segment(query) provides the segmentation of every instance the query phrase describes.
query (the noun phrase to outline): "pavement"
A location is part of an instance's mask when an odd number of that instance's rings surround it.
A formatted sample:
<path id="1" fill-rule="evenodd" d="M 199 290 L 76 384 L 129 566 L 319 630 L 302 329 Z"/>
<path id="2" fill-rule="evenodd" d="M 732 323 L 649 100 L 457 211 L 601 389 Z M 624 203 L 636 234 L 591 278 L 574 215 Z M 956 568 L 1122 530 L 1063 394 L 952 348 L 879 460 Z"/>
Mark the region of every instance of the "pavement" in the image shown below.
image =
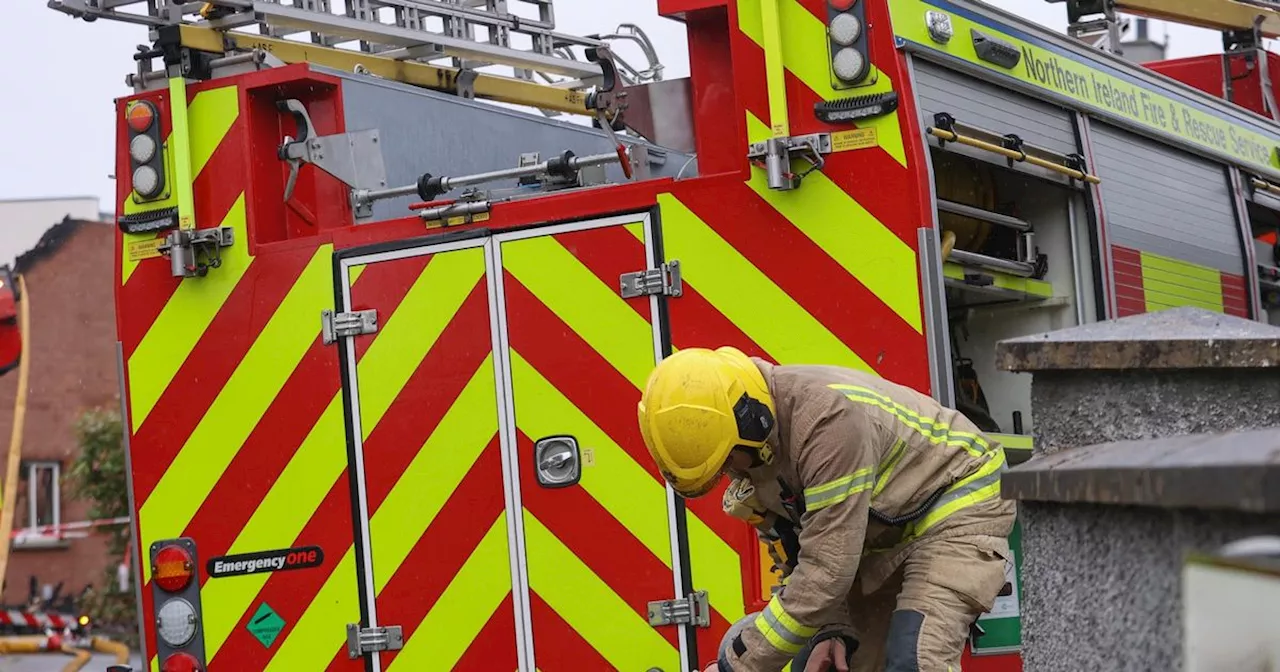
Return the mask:
<path id="1" fill-rule="evenodd" d="M 67 655 L 51 654 L 39 654 L 37 655 L 0 655 L 0 672 L 60 672 L 73 658 Z M 79 672 L 104 672 L 108 666 L 115 663 L 114 655 L 95 655 Z M 131 663 L 135 671 L 139 672 L 143 670 L 140 658 L 135 655 Z"/>

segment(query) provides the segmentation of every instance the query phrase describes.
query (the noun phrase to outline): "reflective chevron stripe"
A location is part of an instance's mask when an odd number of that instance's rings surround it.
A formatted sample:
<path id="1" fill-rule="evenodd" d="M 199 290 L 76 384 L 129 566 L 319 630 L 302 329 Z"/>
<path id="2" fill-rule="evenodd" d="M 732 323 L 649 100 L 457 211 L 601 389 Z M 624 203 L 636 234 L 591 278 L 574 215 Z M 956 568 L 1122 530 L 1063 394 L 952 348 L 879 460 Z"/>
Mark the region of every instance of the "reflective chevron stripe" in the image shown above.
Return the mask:
<path id="1" fill-rule="evenodd" d="M 223 143 L 239 119 L 238 87 L 230 86 L 203 90 L 190 96 L 191 100 L 187 107 L 187 121 L 189 129 L 189 156 L 191 181 L 199 181 L 215 152 Z M 139 264 L 128 255 L 128 244 L 150 238 L 152 234 L 125 234 L 121 254 L 121 284 L 127 284 Z M 142 211 L 176 205 L 176 197 L 140 206 L 129 196 L 125 196 L 118 211 L 123 215 L 135 214 Z M 167 135 L 164 140 L 164 151 L 169 157 L 165 165 L 173 165 L 174 148 Z M 168 175 L 170 180 L 177 179 L 177 174 Z"/>
<path id="2" fill-rule="evenodd" d="M 800 0 L 777 0 L 783 36 L 782 45 L 785 70 L 824 101 L 846 97 L 848 93 L 834 90 L 830 84 L 831 76 L 825 23 L 803 6 Z M 859 127 L 876 128 L 881 149 L 902 166 L 906 166 L 906 153 L 898 115 L 887 115 L 858 123 Z M 760 0 L 737 0 L 738 29 L 763 51 L 764 35 Z M 875 84 L 859 89 L 858 94 L 882 93 L 893 90 L 893 81 L 881 70 Z M 760 80 L 763 84 L 763 62 L 760 62 L 762 73 Z M 792 115 L 796 115 L 793 102 Z"/>
<path id="3" fill-rule="evenodd" d="M 1242 276 L 1186 262 L 1182 260 L 1113 245 L 1114 269 L 1119 314 L 1124 316 L 1184 306 L 1193 306 L 1247 318 L 1249 311 L 1245 281 Z"/>

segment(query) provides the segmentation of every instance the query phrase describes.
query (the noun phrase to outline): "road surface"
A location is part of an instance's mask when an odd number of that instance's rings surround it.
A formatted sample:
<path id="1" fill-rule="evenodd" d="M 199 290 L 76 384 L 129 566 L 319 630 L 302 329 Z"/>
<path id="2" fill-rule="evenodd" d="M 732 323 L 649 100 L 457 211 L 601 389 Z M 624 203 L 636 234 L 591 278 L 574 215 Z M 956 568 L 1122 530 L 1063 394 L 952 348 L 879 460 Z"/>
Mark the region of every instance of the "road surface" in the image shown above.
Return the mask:
<path id="1" fill-rule="evenodd" d="M 72 660 L 71 656 L 59 654 L 42 654 L 38 655 L 0 655 L 0 672 L 60 672 L 66 664 Z M 82 668 L 80 672 L 104 672 L 109 665 L 114 664 L 114 656 L 98 654 Z M 136 671 L 142 672 L 141 662 L 135 654 L 132 664 Z"/>

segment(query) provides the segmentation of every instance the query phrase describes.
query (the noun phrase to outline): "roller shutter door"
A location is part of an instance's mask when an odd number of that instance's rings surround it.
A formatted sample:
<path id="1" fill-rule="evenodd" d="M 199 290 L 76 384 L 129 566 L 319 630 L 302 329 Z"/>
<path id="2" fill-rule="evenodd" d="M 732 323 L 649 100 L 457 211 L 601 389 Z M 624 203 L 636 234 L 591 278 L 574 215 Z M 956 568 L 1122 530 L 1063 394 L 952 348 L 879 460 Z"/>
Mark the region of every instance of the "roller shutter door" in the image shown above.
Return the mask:
<path id="1" fill-rule="evenodd" d="M 1102 181 L 1101 190 L 1112 244 L 1165 256 L 1235 274 L 1243 273 L 1240 233 L 1229 183 L 1223 166 L 1104 123 L 1094 122 L 1092 134 L 1095 168 Z"/>
<path id="2" fill-rule="evenodd" d="M 1094 122 L 1091 133 L 1095 171 L 1103 181 L 1100 187 L 1114 263 L 1117 304 L 1120 316 L 1181 306 L 1195 306 L 1239 316 L 1249 315 L 1240 227 L 1237 221 L 1230 184 L 1224 166 L 1101 122 Z"/>
<path id="3" fill-rule="evenodd" d="M 944 112 L 951 114 L 958 122 L 1002 135 L 1014 134 L 1022 138 L 1025 143 L 1065 155 L 1078 152 L 1072 115 L 1065 109 L 916 58 L 914 62 L 915 87 L 925 127 L 932 125 L 935 113 Z M 985 152 L 972 155 L 1004 164 L 1004 158 Z"/>

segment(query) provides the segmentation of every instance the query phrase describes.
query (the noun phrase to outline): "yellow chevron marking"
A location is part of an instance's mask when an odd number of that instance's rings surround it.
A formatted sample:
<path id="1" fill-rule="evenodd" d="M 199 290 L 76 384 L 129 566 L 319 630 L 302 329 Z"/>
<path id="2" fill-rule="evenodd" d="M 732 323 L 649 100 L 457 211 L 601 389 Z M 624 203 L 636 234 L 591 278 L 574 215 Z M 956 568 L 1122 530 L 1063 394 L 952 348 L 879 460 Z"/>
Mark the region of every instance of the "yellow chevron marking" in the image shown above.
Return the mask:
<path id="1" fill-rule="evenodd" d="M 385 329 L 397 338 L 389 340 L 384 333 L 372 344 L 364 359 L 381 343 L 384 349 L 397 355 L 373 359 L 366 368 L 362 361 L 359 371 L 360 412 L 364 433 L 366 437 L 397 396 L 428 351 L 451 321 L 459 308 L 485 273 L 484 253 L 481 247 L 436 254 L 405 296 L 399 309 L 386 321 Z"/>
<path id="2" fill-rule="evenodd" d="M 893 83 L 886 72 L 875 70 L 877 77 L 875 84 L 853 89 L 838 91 L 831 86 L 830 56 L 827 44 L 826 25 L 795 0 L 777 0 L 781 17 L 783 61 L 789 71 L 825 101 L 849 96 L 882 93 L 893 90 Z M 857 123 L 861 128 L 876 128 L 879 146 L 902 166 L 907 166 L 905 147 L 898 115 L 894 113 Z M 760 0 L 738 0 L 739 30 L 763 49 L 765 42 Z"/>
<path id="3" fill-rule="evenodd" d="M 348 282 L 349 286 L 354 286 L 359 277 L 361 276 L 368 267 L 367 265 L 358 265 L 360 266 L 355 266 L 348 269 Z"/>
<path id="4" fill-rule="evenodd" d="M 679 652 L 624 601 L 530 512 L 526 510 L 524 515 L 530 587 L 578 634 L 617 670 L 643 670 L 656 666 L 666 669 L 679 668 Z"/>
<path id="5" fill-rule="evenodd" d="M 238 102 L 239 92 L 235 85 L 202 91 L 195 95 L 188 109 L 190 131 L 191 173 L 194 179 L 198 178 L 217 148 L 229 132 L 239 113 Z"/>
<path id="6" fill-rule="evenodd" d="M 484 361 L 373 516 L 370 525 L 372 560 L 376 594 L 380 594 L 412 549 L 497 433 L 496 393 L 491 355 Z M 322 669 L 341 645 L 344 632 L 333 626 L 354 609 L 358 614 L 354 584 L 354 562 L 352 558 L 350 572 L 337 567 L 308 607 L 268 668 L 285 670 Z M 501 529 L 502 545 L 499 572 L 488 571 L 488 581 L 504 585 L 498 603 L 510 590 L 504 525 Z M 349 546 L 342 561 L 346 563 L 354 551 Z"/>
<path id="7" fill-rule="evenodd" d="M 698 589 L 708 591 L 712 608 L 731 623 L 744 615 L 744 594 L 739 554 L 694 513 L 687 510 L 686 523 L 693 579 Z"/>
<path id="8" fill-rule="evenodd" d="M 555 260 L 544 266 L 559 269 L 581 268 L 582 273 L 591 273 L 559 245 L 539 249 L 529 248 L 512 255 L 509 247 L 504 247 L 504 263 L 522 283 L 602 355 L 617 369 L 640 390 L 652 365 L 651 326 L 625 305 L 615 292 L 590 292 L 586 288 L 604 287 L 595 275 L 586 276 L 573 269 L 568 280 L 551 278 L 535 260 Z M 709 589 L 714 609 L 731 621 L 744 614 L 740 564 L 736 552 L 694 514 L 688 517 L 688 533 L 694 573 L 700 587 Z M 546 428 L 527 430 L 534 436 L 544 435 L 563 415 L 552 415 L 573 406 L 530 366 L 531 377 L 540 389 L 518 394 L 517 417 L 522 420 L 521 409 L 528 410 L 527 394 L 542 402 L 551 399 L 544 392 L 550 387 L 561 410 L 527 411 L 546 420 Z M 592 331 L 595 321 L 606 315 L 605 321 L 615 321 L 618 326 L 607 335 Z M 653 523 L 651 549 L 661 544 L 668 549 L 669 543 L 659 539 L 667 528 Z M 626 229 L 640 241 L 644 240 L 643 224 L 628 224 Z M 653 498 L 665 496 L 660 485 L 646 474 L 638 475 L 658 485 Z M 574 287 L 575 296 L 563 296 L 563 287 Z M 515 257 L 520 257 L 515 264 L 519 269 L 511 269 L 509 262 Z M 628 455 L 619 448 L 622 457 L 634 464 Z"/>
<path id="9" fill-rule="evenodd" d="M 498 432 L 496 392 L 492 358 L 491 354 L 482 363 L 429 438 L 397 481 L 385 500 L 373 515 L 370 525 L 372 560 L 376 591 L 380 593 L 418 541 Z"/>
<path id="10" fill-rule="evenodd" d="M 1164 256 L 1141 252 L 1141 264 L 1147 312 L 1182 306 L 1195 306 L 1221 313 L 1225 312 L 1221 272 L 1215 269 Z"/>
<path id="11" fill-rule="evenodd" d="M 310 325 L 319 310 L 332 300 L 331 244 L 318 249 L 234 371 L 141 508 L 140 515 L 143 548 L 148 548 L 154 540 L 180 536 L 314 341 L 318 328 L 311 330 L 302 325 Z M 150 563 L 142 563 L 144 582 L 150 579 Z"/>
<path id="12" fill-rule="evenodd" d="M 303 669 L 324 670 L 340 647 L 337 643 L 328 648 L 318 643 L 334 637 L 332 631 L 335 625 L 360 621 L 360 610 L 356 585 L 357 578 L 353 546 L 348 546 L 323 585 L 296 625 L 290 632 L 268 664 L 266 670 L 296 670 Z"/>
<path id="13" fill-rule="evenodd" d="M 238 89 L 234 86 L 200 91 L 193 98 L 187 109 L 191 139 L 191 168 L 193 179 L 197 177 L 238 118 Z M 122 251 L 121 284 L 125 284 L 136 268 L 138 262 L 129 260 L 128 243 L 152 238 L 154 234 L 123 235 Z M 177 203 L 169 200 L 142 205 L 136 204 L 131 195 L 125 198 L 122 210 L 125 215 L 163 207 L 171 207 Z M 171 164 L 172 149 L 166 136 L 164 143 L 166 178 L 173 179 Z"/>
<path id="14" fill-rule="evenodd" d="M 653 333 L 650 323 L 628 306 L 615 287 L 607 286 L 589 269 L 552 236 L 544 236 L 505 243 L 502 248 L 503 266 L 552 311 L 568 324 L 581 338 L 637 387 L 642 387 L 653 364 Z M 645 264 L 643 257 L 635 259 L 637 264 Z"/>
<path id="15" fill-rule="evenodd" d="M 668 258 L 680 258 L 684 277 L 704 297 L 780 364 L 820 362 L 873 372 L 871 367 L 723 239 L 673 195 L 661 194 L 658 199 L 662 209 L 664 242 Z"/>
<path id="16" fill-rule="evenodd" d="M 506 515 L 501 513 L 464 565 L 392 662 L 388 670 L 410 670 L 451 669 L 462 657 L 510 592 Z"/>
<path id="17" fill-rule="evenodd" d="M 922 333 L 916 254 L 910 247 L 820 171 L 809 174 L 801 189 L 785 192 L 769 189 L 764 171 L 753 169 L 750 187 L 917 331 Z M 753 134 L 769 134 L 769 128 L 748 112 L 748 126 Z"/>
<path id="18" fill-rule="evenodd" d="M 389 405 L 484 273 L 483 250 L 474 248 L 435 255 L 390 318 L 383 325 L 358 365 L 363 436 L 367 438 Z M 295 540 L 347 465 L 342 397 L 336 394 L 228 552 L 232 554 L 287 546 Z M 205 621 L 205 644 L 211 661 L 268 577 L 258 574 L 209 582 L 201 592 Z M 329 624 L 336 633 L 342 631 L 341 621 Z M 344 584 L 354 592 L 354 580 Z"/>
<path id="19" fill-rule="evenodd" d="M 620 446 L 560 392 L 515 350 L 510 350 L 517 426 L 528 436 L 534 438 L 559 434 L 575 436 L 581 445 L 593 448 L 595 455 L 595 466 L 583 470 L 580 485 L 658 558 L 670 567 L 670 546 L 665 489 Z"/>
<path id="20" fill-rule="evenodd" d="M 184 278 L 130 358 L 128 364 L 132 425 L 134 433 L 143 424 L 160 397 L 240 280 L 253 260 L 247 253 L 247 245 L 241 244 L 223 249 L 221 267 L 204 278 Z M 239 240 L 246 240 L 244 193 L 242 193 L 221 222 L 221 226 L 233 228 Z"/>

